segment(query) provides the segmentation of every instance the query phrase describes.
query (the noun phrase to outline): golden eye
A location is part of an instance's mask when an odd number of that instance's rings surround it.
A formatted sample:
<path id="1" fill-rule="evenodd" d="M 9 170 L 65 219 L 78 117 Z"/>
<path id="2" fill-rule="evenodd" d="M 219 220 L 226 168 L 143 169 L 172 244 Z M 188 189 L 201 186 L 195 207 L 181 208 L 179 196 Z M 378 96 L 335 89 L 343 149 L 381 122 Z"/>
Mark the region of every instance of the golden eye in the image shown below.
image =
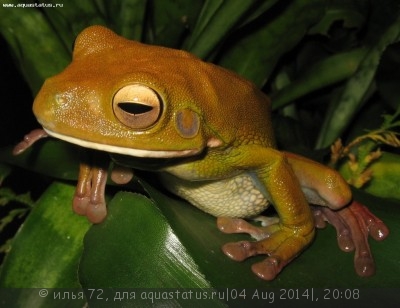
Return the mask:
<path id="1" fill-rule="evenodd" d="M 113 111 L 119 121 L 130 128 L 139 129 L 148 128 L 157 122 L 162 110 L 162 101 L 155 91 L 146 86 L 138 84 L 132 84 L 124 87 L 117 91 L 113 98 Z"/>

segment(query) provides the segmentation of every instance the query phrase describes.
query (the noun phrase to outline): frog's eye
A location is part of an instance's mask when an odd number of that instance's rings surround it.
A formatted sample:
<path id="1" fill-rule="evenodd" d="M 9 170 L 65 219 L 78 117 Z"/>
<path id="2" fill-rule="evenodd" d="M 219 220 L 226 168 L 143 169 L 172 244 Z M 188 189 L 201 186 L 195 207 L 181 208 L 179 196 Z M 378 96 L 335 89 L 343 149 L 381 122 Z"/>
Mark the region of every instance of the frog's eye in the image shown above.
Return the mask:
<path id="1" fill-rule="evenodd" d="M 113 99 L 113 110 L 118 120 L 128 127 L 136 129 L 142 129 L 147 128 L 154 124 L 158 120 L 162 110 L 162 101 L 155 91 L 146 86 L 138 84 L 132 84 L 124 87 L 117 91 Z"/>

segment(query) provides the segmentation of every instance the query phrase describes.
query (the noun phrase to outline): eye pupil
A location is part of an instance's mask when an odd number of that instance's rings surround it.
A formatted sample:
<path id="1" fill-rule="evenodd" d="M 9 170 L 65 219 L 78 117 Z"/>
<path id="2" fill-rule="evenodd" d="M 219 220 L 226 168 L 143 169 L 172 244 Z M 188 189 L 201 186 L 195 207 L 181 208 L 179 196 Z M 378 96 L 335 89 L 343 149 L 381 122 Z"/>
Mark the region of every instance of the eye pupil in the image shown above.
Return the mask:
<path id="1" fill-rule="evenodd" d="M 120 108 L 124 111 L 130 114 L 134 115 L 143 114 L 153 110 L 153 107 L 148 105 L 146 105 L 130 102 L 121 102 L 119 103 L 118 104 L 119 109 Z"/>

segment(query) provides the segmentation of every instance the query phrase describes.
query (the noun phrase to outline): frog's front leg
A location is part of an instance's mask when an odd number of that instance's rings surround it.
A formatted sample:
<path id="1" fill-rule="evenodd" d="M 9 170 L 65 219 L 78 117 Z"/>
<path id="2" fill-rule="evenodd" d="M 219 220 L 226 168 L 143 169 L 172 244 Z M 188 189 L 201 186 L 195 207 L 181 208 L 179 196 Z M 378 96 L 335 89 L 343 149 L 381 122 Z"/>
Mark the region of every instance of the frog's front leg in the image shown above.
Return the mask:
<path id="1" fill-rule="evenodd" d="M 105 199 L 105 188 L 107 180 L 107 168 L 100 164 L 96 166 L 90 166 L 85 163 L 81 163 L 80 166 L 78 181 L 73 200 L 73 209 L 76 214 L 86 216 L 91 223 L 99 223 L 104 220 L 107 214 L 107 211 Z"/>
<path id="2" fill-rule="evenodd" d="M 277 150 L 256 146 L 246 146 L 240 154 L 233 156 L 240 159 L 237 163 L 242 167 L 254 170 L 260 182 L 264 185 L 272 203 L 277 211 L 281 222 L 272 224 L 262 229 L 267 238 L 255 242 L 245 241 L 234 243 L 228 243 L 223 248 L 224 253 L 235 260 L 240 261 L 252 256 L 263 254 L 270 255 L 265 260 L 252 266 L 253 272 L 263 279 L 268 280 L 274 279 L 284 266 L 297 256 L 312 241 L 314 234 L 314 223 L 312 213 L 293 171 L 284 155 Z"/>

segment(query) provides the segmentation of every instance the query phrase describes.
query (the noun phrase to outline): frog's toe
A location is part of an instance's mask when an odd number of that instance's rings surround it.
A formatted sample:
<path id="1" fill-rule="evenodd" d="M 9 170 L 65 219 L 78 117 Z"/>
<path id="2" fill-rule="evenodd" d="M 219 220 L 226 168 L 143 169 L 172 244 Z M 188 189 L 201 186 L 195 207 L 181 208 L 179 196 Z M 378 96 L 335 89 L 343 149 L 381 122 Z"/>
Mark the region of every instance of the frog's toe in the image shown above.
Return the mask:
<path id="1" fill-rule="evenodd" d="M 99 223 L 103 221 L 107 214 L 107 210 L 105 200 L 104 198 L 92 199 L 89 193 L 80 194 L 79 192 L 76 192 L 74 197 L 72 207 L 73 205 L 73 211 L 77 214 L 82 216 L 86 216 L 88 220 L 92 223 Z"/>
<path id="2" fill-rule="evenodd" d="M 272 256 L 267 258 L 264 261 L 257 263 L 252 266 L 252 270 L 256 275 L 262 279 L 270 281 L 271 280 L 275 279 L 278 274 L 280 273 L 283 268 L 288 262 L 283 262 L 277 257 Z"/>
<path id="3" fill-rule="evenodd" d="M 111 176 L 110 176 L 113 182 L 117 184 L 126 184 L 132 180 L 133 176 L 133 172 L 131 168 L 126 167 L 118 165 L 114 165 L 114 166 L 111 172 Z"/>
<path id="4" fill-rule="evenodd" d="M 370 212 L 368 208 L 360 203 L 355 201 L 349 206 L 350 211 L 354 214 L 358 222 L 375 240 L 380 241 L 384 240 L 388 236 L 390 232 L 388 228 L 383 221 L 376 216 Z"/>
<path id="5" fill-rule="evenodd" d="M 350 230 L 346 229 L 342 230 L 344 231 L 338 232 L 337 239 L 338 245 L 341 250 L 345 252 L 347 252 L 354 251 L 355 247 L 354 241 L 351 233 Z"/>
<path id="6" fill-rule="evenodd" d="M 235 233 L 246 233 L 252 236 L 255 240 L 260 240 L 267 237 L 271 234 L 276 231 L 276 223 L 271 225 L 271 224 L 265 227 L 258 227 L 251 224 L 245 220 L 239 218 L 221 217 L 217 217 L 217 225 L 220 231 L 230 234 Z M 276 222 L 276 219 L 273 220 Z"/>
<path id="7" fill-rule="evenodd" d="M 223 246 L 222 249 L 225 255 L 226 255 L 230 258 L 236 261 L 243 261 L 249 257 L 250 257 L 256 254 L 255 250 L 253 248 L 253 243 L 248 241 L 242 241 L 240 242 L 228 243 Z"/>
<path id="8" fill-rule="evenodd" d="M 371 276 L 375 274 L 375 263 L 373 257 L 369 251 L 366 251 L 360 255 L 356 255 L 354 260 L 354 264 L 355 270 L 358 275 L 362 277 L 367 277 Z"/>
<path id="9" fill-rule="evenodd" d="M 253 220 L 257 222 L 260 222 L 263 227 L 265 227 L 276 224 L 279 222 L 279 218 L 277 217 L 272 217 L 260 215 L 261 216 L 257 216 L 252 219 Z"/>
<path id="10" fill-rule="evenodd" d="M 81 164 L 77 187 L 76 188 L 73 201 L 73 208 L 76 213 L 80 215 L 86 215 L 87 219 L 92 223 L 99 223 L 103 221 L 107 215 L 107 211 L 105 199 L 105 187 L 107 179 L 107 171 L 106 167 L 94 167 L 85 164 Z M 96 161 L 99 166 L 103 164 L 99 157 L 96 157 Z"/>
<path id="11" fill-rule="evenodd" d="M 253 242 L 247 241 L 243 241 L 228 243 L 222 247 L 222 252 L 230 258 L 236 261 L 243 261 L 248 258 L 253 256 L 266 254 L 271 255 L 274 251 L 273 242 L 271 246 L 267 245 L 265 239 L 260 241 Z"/>
<path id="12" fill-rule="evenodd" d="M 89 221 L 93 223 L 99 223 L 103 221 L 107 215 L 107 210 L 105 202 L 102 202 L 98 203 L 89 203 L 89 204 L 86 211 L 86 215 Z"/>
<path id="13" fill-rule="evenodd" d="M 340 211 L 334 211 L 329 208 L 323 207 L 313 207 L 314 217 L 319 216 L 323 217 L 323 219 L 331 224 L 336 229 L 338 246 L 342 251 L 347 252 L 353 251 L 355 248 L 354 239 L 354 235 L 353 235 L 347 222 L 342 216 Z M 318 227 L 317 224 L 316 222 L 316 227 Z M 320 213 L 319 215 L 316 213 Z"/>
<path id="14" fill-rule="evenodd" d="M 87 207 L 90 201 L 90 197 L 88 196 L 80 196 L 76 194 L 75 195 L 73 199 L 73 211 L 77 214 L 82 216 L 86 216 Z"/>
<path id="15" fill-rule="evenodd" d="M 370 234 L 375 240 L 380 241 L 384 240 L 389 234 L 390 232 L 388 228 L 383 222 L 378 220 L 379 221 L 373 221 L 369 226 Z"/>
<path id="16" fill-rule="evenodd" d="M 218 217 L 217 220 L 217 226 L 220 231 L 231 234 L 232 233 L 248 233 L 248 231 L 250 227 L 248 223 L 245 220 L 237 218 L 223 217 Z"/>
<path id="17" fill-rule="evenodd" d="M 312 212 L 313 212 L 314 220 L 315 227 L 318 229 L 324 229 L 326 226 L 326 220 L 324 215 L 320 207 L 317 207 L 311 206 Z"/>

